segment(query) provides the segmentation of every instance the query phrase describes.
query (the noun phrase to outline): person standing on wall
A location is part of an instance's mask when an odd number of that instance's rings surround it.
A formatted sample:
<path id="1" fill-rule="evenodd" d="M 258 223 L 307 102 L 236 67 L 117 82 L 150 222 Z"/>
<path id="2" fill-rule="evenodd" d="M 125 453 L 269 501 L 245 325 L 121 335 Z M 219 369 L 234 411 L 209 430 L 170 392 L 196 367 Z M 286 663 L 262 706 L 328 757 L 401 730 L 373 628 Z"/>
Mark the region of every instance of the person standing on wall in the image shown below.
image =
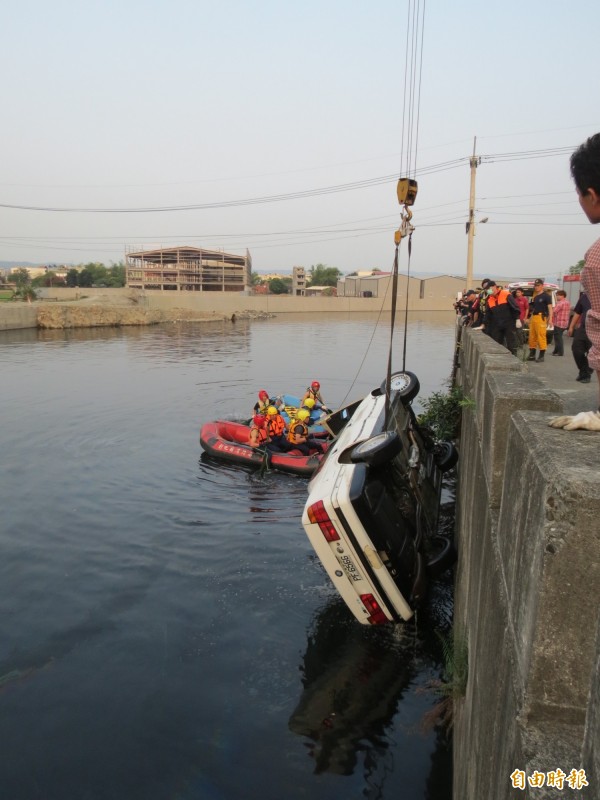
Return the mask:
<path id="1" fill-rule="evenodd" d="M 553 356 L 564 356 L 564 346 L 563 337 L 564 331 L 568 329 L 571 307 L 564 290 L 558 290 L 556 294 L 557 296 L 557 302 L 553 312 L 554 332 L 554 347 Z"/>
<path id="2" fill-rule="evenodd" d="M 534 288 L 531 305 L 531 316 L 529 322 L 529 355 L 527 360 L 539 363 L 544 361 L 545 352 L 547 348 L 547 327 L 552 324 L 552 298 L 543 290 L 543 280 L 539 278 L 534 281 Z M 539 349 L 539 354 L 536 360 L 536 349 Z"/>

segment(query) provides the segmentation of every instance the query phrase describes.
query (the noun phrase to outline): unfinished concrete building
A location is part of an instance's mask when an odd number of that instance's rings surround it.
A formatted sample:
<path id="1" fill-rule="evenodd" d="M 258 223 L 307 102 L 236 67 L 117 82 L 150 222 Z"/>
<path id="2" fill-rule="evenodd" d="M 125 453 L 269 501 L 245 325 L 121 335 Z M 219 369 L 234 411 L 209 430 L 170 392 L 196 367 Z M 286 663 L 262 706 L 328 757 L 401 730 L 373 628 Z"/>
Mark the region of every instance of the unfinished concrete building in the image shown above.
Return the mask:
<path id="1" fill-rule="evenodd" d="M 250 254 L 247 249 L 245 256 L 188 246 L 126 253 L 126 273 L 127 285 L 131 288 L 164 291 L 239 292 L 248 291 L 250 287 L 252 263 Z"/>

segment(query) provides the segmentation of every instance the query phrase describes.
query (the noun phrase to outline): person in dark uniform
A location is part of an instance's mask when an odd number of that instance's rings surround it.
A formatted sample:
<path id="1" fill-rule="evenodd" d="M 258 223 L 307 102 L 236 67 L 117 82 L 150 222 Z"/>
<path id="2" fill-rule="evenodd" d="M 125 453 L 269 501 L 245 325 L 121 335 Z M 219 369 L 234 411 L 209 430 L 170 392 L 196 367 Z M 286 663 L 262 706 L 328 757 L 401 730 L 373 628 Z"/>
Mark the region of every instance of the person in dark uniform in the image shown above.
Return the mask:
<path id="1" fill-rule="evenodd" d="M 509 291 L 498 286 L 494 281 L 490 281 L 488 285 L 489 296 L 487 302 L 488 309 L 487 314 L 491 324 L 491 337 L 500 344 L 505 346 L 512 354 L 516 356 L 517 348 L 516 321 L 520 313 L 520 309 Z"/>
<path id="2" fill-rule="evenodd" d="M 579 370 L 579 374 L 576 380 L 583 383 L 590 383 L 592 372 L 589 365 L 587 355 L 592 345 L 592 343 L 586 333 L 585 325 L 586 315 L 591 306 L 588 298 L 586 294 L 582 292 L 578 301 L 574 308 L 574 313 L 568 328 L 568 336 L 573 338 L 572 351 L 573 357 Z"/>

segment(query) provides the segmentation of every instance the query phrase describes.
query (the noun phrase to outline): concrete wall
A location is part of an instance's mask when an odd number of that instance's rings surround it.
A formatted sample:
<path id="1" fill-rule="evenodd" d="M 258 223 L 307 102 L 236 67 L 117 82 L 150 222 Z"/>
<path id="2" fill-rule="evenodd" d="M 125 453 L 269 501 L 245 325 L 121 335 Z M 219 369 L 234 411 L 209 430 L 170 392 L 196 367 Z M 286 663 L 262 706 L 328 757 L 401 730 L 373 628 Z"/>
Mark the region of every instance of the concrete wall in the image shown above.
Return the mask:
<path id="1" fill-rule="evenodd" d="M 0 304 L 0 330 L 12 330 L 37 327 L 37 309 L 33 304 L 23 303 L 10 303 L 4 302 Z"/>
<path id="2" fill-rule="evenodd" d="M 361 311 L 368 312 L 379 312 L 383 305 L 384 310 L 391 310 L 391 297 L 388 291 L 385 302 L 381 296 L 385 291 L 382 285 L 379 291 L 380 297 L 367 298 L 357 297 L 303 297 L 288 295 L 247 295 L 242 293 L 141 291 L 127 288 L 120 289 L 54 288 L 40 291 L 40 299 L 71 300 L 82 297 L 108 296 L 112 295 L 130 297 L 134 295 L 143 298 L 150 308 L 164 309 L 171 308 L 186 308 L 224 314 L 238 313 L 245 310 L 270 313 L 341 313 Z M 424 280 L 427 290 L 421 298 L 421 280 L 411 278 L 409 292 L 409 310 L 420 311 L 451 311 L 457 291 L 465 287 L 460 279 L 443 277 Z M 406 276 L 399 276 L 397 307 L 403 309 L 406 297 Z"/>
<path id="3" fill-rule="evenodd" d="M 468 330 L 463 334 L 458 380 L 475 405 L 463 413 L 457 500 L 457 539 L 459 558 L 456 580 L 455 631 L 468 639 L 469 675 L 465 699 L 457 704 L 454 732 L 454 796 L 463 800 L 507 800 L 518 795 L 509 778 L 516 768 L 530 774 L 585 769 L 591 790 L 571 792 L 566 786 L 559 796 L 600 797 L 598 778 L 600 702 L 599 670 L 600 526 L 600 434 L 588 432 L 569 433 L 547 427 L 549 417 L 562 410 L 562 399 L 550 390 L 517 359 L 482 333 Z M 540 800 L 557 795 L 558 789 L 526 788 L 518 796 Z"/>

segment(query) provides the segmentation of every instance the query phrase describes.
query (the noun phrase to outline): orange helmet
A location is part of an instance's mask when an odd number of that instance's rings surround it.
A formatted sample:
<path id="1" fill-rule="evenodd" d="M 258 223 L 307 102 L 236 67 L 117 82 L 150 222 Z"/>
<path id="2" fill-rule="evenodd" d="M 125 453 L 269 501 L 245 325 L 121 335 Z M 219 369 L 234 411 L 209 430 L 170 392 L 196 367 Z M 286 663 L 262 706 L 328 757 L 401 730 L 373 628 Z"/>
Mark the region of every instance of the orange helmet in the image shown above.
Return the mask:
<path id="1" fill-rule="evenodd" d="M 269 399 L 269 396 L 266 390 L 262 389 L 258 393 L 259 400 L 265 400 Z"/>
<path id="2" fill-rule="evenodd" d="M 317 381 L 313 381 L 311 385 L 311 388 L 316 391 L 318 391 L 320 388 L 320 383 Z"/>
<path id="3" fill-rule="evenodd" d="M 264 416 L 260 414 L 258 414 L 253 417 L 253 421 L 256 426 L 260 428 L 264 427 L 266 421 Z"/>

